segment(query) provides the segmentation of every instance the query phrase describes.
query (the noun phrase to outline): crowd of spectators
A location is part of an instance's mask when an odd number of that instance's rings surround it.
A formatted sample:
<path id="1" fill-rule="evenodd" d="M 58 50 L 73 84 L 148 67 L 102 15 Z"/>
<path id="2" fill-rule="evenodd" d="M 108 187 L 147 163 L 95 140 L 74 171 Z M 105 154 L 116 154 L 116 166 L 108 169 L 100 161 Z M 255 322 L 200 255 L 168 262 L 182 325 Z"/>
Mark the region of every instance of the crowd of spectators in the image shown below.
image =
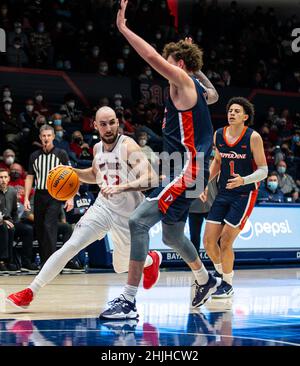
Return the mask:
<path id="1" fill-rule="evenodd" d="M 220 87 L 235 86 L 287 90 L 296 92 L 300 90 L 300 70 L 297 54 L 292 51 L 291 42 L 291 31 L 299 26 L 300 19 L 296 14 L 283 17 L 280 9 L 270 8 L 260 6 L 247 8 L 239 2 L 233 1 L 229 4 L 220 5 L 218 1 L 196 0 L 189 2 L 191 16 L 177 30 L 166 0 L 139 0 L 129 2 L 127 14 L 128 22 L 135 31 L 149 42 L 160 52 L 166 42 L 175 41 L 186 36 L 192 36 L 195 42 L 204 49 L 204 71 L 215 85 Z M 115 22 L 117 2 L 112 0 L 84 1 L 58 0 L 50 1 L 28 0 L 18 1 L 8 0 L 0 6 L 0 27 L 6 31 L 8 47 L 6 55 L 2 55 L 1 64 L 9 66 L 43 68 L 90 73 L 97 73 L 103 76 L 111 75 L 118 76 L 138 76 L 151 78 L 152 72 L 151 68 L 147 67 L 126 42 L 116 28 Z"/>
<path id="2" fill-rule="evenodd" d="M 170 14 L 165 0 L 131 2 L 128 17 L 136 31 L 160 51 L 165 42 L 190 35 L 205 49 L 205 72 L 217 87 L 233 86 L 262 87 L 300 92 L 300 70 L 287 46 L 286 37 L 298 21 L 295 15 L 282 22 L 274 10 L 257 7 L 253 13 L 241 8 L 236 2 L 222 8 L 215 2 L 208 6 L 207 1 L 195 1 L 190 24 L 176 34 L 173 18 Z M 18 216 L 15 226 L 15 240 L 20 240 L 19 235 L 26 244 L 21 256 L 21 265 L 27 269 L 35 270 L 30 245 L 33 241 L 32 214 L 22 211 L 26 173 L 30 154 L 41 147 L 38 130 L 45 124 L 53 125 L 55 132 L 54 146 L 66 151 L 74 167 L 85 168 L 90 166 L 93 158 L 93 147 L 100 139 L 93 125 L 95 111 L 102 106 L 110 106 L 115 109 L 120 125 L 120 133 L 133 137 L 138 143 L 152 164 L 158 164 L 158 159 L 154 152 L 162 152 L 161 122 L 163 117 L 163 108 L 154 100 L 140 100 L 135 104 L 128 104 L 121 94 L 115 94 L 113 98 L 103 97 L 90 110 L 84 110 L 76 95 L 66 94 L 58 108 L 47 102 L 47 90 L 39 90 L 23 99 L 21 109 L 14 99 L 14 90 L 8 85 L 2 85 L 0 92 L 0 155 L 0 168 L 8 171 L 10 176 L 8 184 L 17 190 Z M 114 24 L 115 17 L 109 1 L 30 1 L 8 1 L 0 6 L 0 26 L 8 32 L 8 51 L 1 64 L 18 67 L 24 66 L 97 73 L 102 76 L 111 75 L 123 76 L 139 74 L 140 80 L 152 80 L 155 75 L 151 68 L 143 63 L 118 33 Z M 280 109 L 275 106 L 270 106 L 263 117 L 256 120 L 255 127 L 263 137 L 269 172 L 268 178 L 260 186 L 258 203 L 299 202 L 300 176 L 300 116 L 291 114 L 288 108 Z M 83 214 L 82 207 L 91 205 L 87 186 L 83 185 L 75 199 L 79 204 L 72 214 L 62 218 L 61 226 L 65 231 L 65 241 L 72 231 L 63 224 L 73 223 Z M 7 264 L 0 259 L 3 273 L 9 272 L 12 257 Z"/>

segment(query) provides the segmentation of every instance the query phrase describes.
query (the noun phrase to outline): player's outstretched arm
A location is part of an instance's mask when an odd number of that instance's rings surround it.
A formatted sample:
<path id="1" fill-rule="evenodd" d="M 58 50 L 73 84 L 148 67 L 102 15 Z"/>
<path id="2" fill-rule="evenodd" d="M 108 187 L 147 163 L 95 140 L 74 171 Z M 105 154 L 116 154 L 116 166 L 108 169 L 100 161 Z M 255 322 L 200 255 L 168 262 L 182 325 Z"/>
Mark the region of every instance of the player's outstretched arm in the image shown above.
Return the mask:
<path id="1" fill-rule="evenodd" d="M 168 80 L 177 86 L 185 85 L 191 81 L 187 74 L 183 70 L 176 66 L 170 64 L 149 44 L 136 34 L 129 29 L 126 25 L 125 13 L 128 2 L 128 0 L 120 0 L 120 9 L 118 12 L 117 19 L 116 23 L 119 30 L 128 41 L 130 44 L 143 59 L 148 63 L 160 74 Z"/>
<path id="2" fill-rule="evenodd" d="M 79 180 L 83 183 L 92 184 L 96 184 L 96 176 L 94 172 L 94 168 L 92 167 L 85 169 L 78 169 L 74 168 L 74 170 L 77 174 L 79 178 Z"/>

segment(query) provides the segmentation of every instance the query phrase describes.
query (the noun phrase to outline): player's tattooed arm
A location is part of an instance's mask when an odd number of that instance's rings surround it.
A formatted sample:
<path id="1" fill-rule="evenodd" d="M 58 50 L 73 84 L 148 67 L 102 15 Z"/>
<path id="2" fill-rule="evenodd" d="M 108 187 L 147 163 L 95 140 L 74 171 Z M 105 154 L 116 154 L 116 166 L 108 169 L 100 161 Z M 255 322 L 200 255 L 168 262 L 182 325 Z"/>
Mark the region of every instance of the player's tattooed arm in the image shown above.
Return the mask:
<path id="1" fill-rule="evenodd" d="M 202 86 L 205 90 L 207 103 L 208 105 L 216 103 L 218 101 L 219 97 L 218 93 L 214 86 L 205 74 L 200 70 L 199 70 L 194 73 L 194 74 L 197 79 L 198 79 Z M 191 44 L 193 43 L 193 41 L 191 37 L 187 37 L 186 36 L 185 41 Z"/>

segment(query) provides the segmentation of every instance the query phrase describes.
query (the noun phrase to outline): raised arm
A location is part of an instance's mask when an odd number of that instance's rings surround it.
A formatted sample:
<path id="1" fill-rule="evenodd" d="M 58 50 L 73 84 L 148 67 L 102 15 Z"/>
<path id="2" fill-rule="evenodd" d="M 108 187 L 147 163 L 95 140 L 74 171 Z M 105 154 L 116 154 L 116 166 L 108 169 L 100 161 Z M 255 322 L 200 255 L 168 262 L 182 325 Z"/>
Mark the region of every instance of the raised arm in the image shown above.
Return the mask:
<path id="1" fill-rule="evenodd" d="M 191 81 L 187 74 L 183 70 L 176 66 L 172 65 L 166 60 L 149 44 L 140 37 L 130 30 L 126 25 L 125 13 L 128 2 L 128 0 L 120 0 L 120 9 L 118 12 L 117 19 L 116 23 L 119 30 L 131 45 L 142 58 L 160 74 L 178 87 L 185 85 Z"/>

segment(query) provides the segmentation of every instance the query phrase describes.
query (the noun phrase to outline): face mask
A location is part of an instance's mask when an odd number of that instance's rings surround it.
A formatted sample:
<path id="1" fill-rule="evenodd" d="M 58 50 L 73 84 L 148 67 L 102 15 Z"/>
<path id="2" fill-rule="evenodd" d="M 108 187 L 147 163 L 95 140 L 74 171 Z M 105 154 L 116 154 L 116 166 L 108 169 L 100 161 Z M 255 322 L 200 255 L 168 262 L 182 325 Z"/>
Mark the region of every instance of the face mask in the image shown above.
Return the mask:
<path id="1" fill-rule="evenodd" d="M 108 71 L 108 66 L 101 66 L 100 69 L 100 71 L 105 73 L 106 72 Z"/>
<path id="2" fill-rule="evenodd" d="M 5 111 L 10 111 L 12 106 L 10 105 L 12 104 L 5 104 L 4 107 Z"/>
<path id="3" fill-rule="evenodd" d="M 21 47 L 21 45 L 20 44 L 16 44 L 13 46 L 17 49 L 20 49 Z"/>
<path id="4" fill-rule="evenodd" d="M 212 150 L 210 157 L 213 158 L 215 157 L 215 150 Z"/>
<path id="5" fill-rule="evenodd" d="M 145 73 L 148 77 L 152 76 L 152 71 L 151 70 L 147 70 Z"/>
<path id="6" fill-rule="evenodd" d="M 75 137 L 74 140 L 75 143 L 80 144 L 82 143 L 82 141 L 81 137 Z"/>
<path id="7" fill-rule="evenodd" d="M 116 107 L 120 107 L 122 105 L 122 101 L 120 100 L 115 100 L 115 105 Z"/>
<path id="8" fill-rule="evenodd" d="M 41 95 L 37 95 L 35 98 L 37 102 L 41 102 L 43 100 L 43 96 Z"/>
<path id="9" fill-rule="evenodd" d="M 22 31 L 22 29 L 18 27 L 19 28 L 15 28 L 15 32 L 16 34 L 20 34 Z"/>
<path id="10" fill-rule="evenodd" d="M 296 143 L 300 142 L 300 136 L 293 136 L 293 141 Z"/>
<path id="11" fill-rule="evenodd" d="M 146 146 L 147 142 L 147 140 L 145 139 L 140 139 L 139 141 L 139 145 L 142 147 Z"/>
<path id="12" fill-rule="evenodd" d="M 6 165 L 10 165 L 9 166 L 14 163 L 15 158 L 11 156 L 8 157 L 4 160 Z"/>
<path id="13" fill-rule="evenodd" d="M 274 190 L 275 192 L 278 186 L 278 182 L 272 181 L 271 181 L 267 183 L 267 187 L 272 191 L 274 192 Z"/>
<path id="14" fill-rule="evenodd" d="M 45 30 L 44 26 L 39 26 L 38 28 L 38 32 L 42 33 L 43 31 L 44 33 L 44 28 Z"/>
<path id="15" fill-rule="evenodd" d="M 161 34 L 159 33 L 156 34 L 156 39 L 160 40 L 161 38 Z"/>
<path id="16" fill-rule="evenodd" d="M 87 29 L 88 31 L 92 31 L 93 30 L 93 26 L 92 25 L 88 25 L 90 26 L 87 26 Z"/>
<path id="17" fill-rule="evenodd" d="M 75 106 L 75 102 L 68 102 L 67 104 L 70 108 L 74 108 Z"/>
<path id="18" fill-rule="evenodd" d="M 11 179 L 14 181 L 18 180 L 21 176 L 21 174 L 19 172 L 15 171 L 11 171 L 10 174 Z"/>
<path id="19" fill-rule="evenodd" d="M 11 92 L 8 90 L 7 90 L 3 92 L 3 97 L 10 97 L 11 96 Z"/>
<path id="20" fill-rule="evenodd" d="M 128 48 L 124 48 L 123 51 L 124 56 L 125 55 L 129 55 L 130 51 L 130 49 Z"/>
<path id="21" fill-rule="evenodd" d="M 70 61 L 66 61 L 65 60 L 64 65 L 65 70 L 69 70 L 73 67 L 72 66 Z"/>
<path id="22" fill-rule="evenodd" d="M 279 166 L 277 169 L 278 173 L 281 174 L 285 174 L 286 170 L 287 169 L 283 166 Z"/>
<path id="23" fill-rule="evenodd" d="M 57 131 L 56 134 L 56 138 L 61 139 L 63 138 L 63 131 Z"/>
<path id="24" fill-rule="evenodd" d="M 99 54 L 100 53 L 99 50 L 94 50 L 93 52 L 93 56 L 97 57 Z"/>
<path id="25" fill-rule="evenodd" d="M 61 61 L 57 61 L 56 66 L 57 69 L 62 69 L 63 67 L 63 62 Z"/>
<path id="26" fill-rule="evenodd" d="M 117 68 L 119 71 L 123 71 L 125 66 L 123 63 L 119 63 L 117 64 Z"/>
<path id="27" fill-rule="evenodd" d="M 61 126 L 62 122 L 61 120 L 54 120 L 54 125 L 57 126 Z"/>
<path id="28" fill-rule="evenodd" d="M 26 105 L 26 109 L 28 112 L 32 112 L 34 108 L 34 106 L 32 105 Z"/>

